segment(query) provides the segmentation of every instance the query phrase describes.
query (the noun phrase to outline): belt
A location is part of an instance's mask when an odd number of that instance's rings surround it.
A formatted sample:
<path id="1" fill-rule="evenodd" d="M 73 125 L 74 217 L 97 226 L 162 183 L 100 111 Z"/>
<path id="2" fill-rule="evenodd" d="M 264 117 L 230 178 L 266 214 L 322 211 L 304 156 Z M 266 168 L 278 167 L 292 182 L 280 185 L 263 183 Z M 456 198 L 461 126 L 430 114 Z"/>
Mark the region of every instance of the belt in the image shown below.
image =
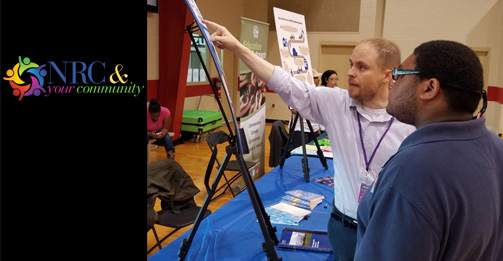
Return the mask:
<path id="1" fill-rule="evenodd" d="M 343 225 L 355 230 L 357 229 L 357 220 L 354 219 L 342 213 L 336 208 L 334 204 L 333 205 L 333 210 L 331 214 L 332 218 L 342 223 Z"/>

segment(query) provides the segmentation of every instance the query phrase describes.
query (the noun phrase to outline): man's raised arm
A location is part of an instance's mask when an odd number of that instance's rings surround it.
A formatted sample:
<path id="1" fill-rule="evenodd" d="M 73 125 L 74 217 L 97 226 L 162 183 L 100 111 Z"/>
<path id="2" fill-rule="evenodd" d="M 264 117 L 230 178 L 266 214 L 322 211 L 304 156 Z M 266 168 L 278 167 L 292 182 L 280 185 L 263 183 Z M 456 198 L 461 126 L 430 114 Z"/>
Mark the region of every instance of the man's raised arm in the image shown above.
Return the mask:
<path id="1" fill-rule="evenodd" d="M 203 23 L 207 25 L 210 28 L 214 29 L 216 31 L 211 35 L 210 39 L 216 47 L 223 49 L 227 49 L 236 55 L 261 79 L 267 83 L 270 79 L 274 71 L 274 65 L 273 65 L 262 58 L 258 56 L 249 49 L 243 45 L 224 27 L 220 25 L 213 22 L 207 20 L 203 20 Z"/>

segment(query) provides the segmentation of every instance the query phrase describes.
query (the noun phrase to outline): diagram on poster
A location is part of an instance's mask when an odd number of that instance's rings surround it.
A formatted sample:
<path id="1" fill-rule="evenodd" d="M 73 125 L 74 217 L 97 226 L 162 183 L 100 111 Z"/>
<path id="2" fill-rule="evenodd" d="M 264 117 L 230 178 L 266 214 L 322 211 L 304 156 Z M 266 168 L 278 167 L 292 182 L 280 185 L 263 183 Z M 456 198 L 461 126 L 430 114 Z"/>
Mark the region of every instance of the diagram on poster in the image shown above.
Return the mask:
<path id="1" fill-rule="evenodd" d="M 299 14 L 274 7 L 273 9 L 279 48 L 282 66 L 291 76 L 313 85 L 312 68 L 310 57 L 304 16 Z"/>

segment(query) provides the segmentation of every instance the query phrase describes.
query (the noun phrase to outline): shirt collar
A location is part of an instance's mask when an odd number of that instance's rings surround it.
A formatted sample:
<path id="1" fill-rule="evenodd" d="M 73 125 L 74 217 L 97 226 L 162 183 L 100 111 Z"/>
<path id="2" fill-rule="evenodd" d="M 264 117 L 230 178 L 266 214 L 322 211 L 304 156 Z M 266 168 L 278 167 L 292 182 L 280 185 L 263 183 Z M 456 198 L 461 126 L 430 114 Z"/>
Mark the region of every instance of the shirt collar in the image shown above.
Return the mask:
<path id="1" fill-rule="evenodd" d="M 356 110 L 362 116 L 370 122 L 387 122 L 391 120 L 392 116 L 386 112 L 382 113 L 379 118 L 373 119 L 363 108 L 363 106 L 360 100 L 355 99 L 351 98 L 349 106 L 352 111 Z"/>
<path id="2" fill-rule="evenodd" d="M 485 117 L 481 117 L 480 119 L 475 119 L 466 121 L 434 123 L 425 126 L 417 130 L 411 134 L 404 140 L 399 149 L 399 151 L 422 143 L 427 143 L 431 142 L 455 140 L 465 140 L 474 139 L 486 135 L 490 132 L 485 126 Z"/>

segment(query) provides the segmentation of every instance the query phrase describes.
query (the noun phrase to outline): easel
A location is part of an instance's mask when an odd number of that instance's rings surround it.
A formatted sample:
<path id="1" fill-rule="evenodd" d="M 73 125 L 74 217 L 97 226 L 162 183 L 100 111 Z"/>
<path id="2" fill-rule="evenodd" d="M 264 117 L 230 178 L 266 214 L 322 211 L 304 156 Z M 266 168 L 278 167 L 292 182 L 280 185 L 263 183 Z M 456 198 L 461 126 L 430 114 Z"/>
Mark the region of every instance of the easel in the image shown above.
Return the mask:
<path id="1" fill-rule="evenodd" d="M 184 238 L 178 253 L 179 260 L 184 260 L 189 250 L 196 232 L 212 198 L 216 190 L 221 177 L 232 155 L 234 155 L 239 164 L 243 179 L 248 190 L 250 199 L 253 207 L 265 241 L 261 244 L 269 260 L 282 260 L 282 258 L 278 258 L 275 247 L 279 242 L 275 234 L 277 228 L 272 226 L 269 217 L 266 212 L 244 160 L 243 155 L 247 149 L 246 142 L 243 138 L 245 133 L 240 132 L 229 95 L 227 95 L 227 99 L 231 112 L 236 133 L 236 135 L 234 135 L 224 111 L 223 107 L 219 99 L 216 87 L 212 81 L 209 81 L 215 97 L 223 117 L 228 128 L 229 134 L 222 137 L 227 140 L 229 145 L 226 148 L 226 155 L 218 170 L 217 174 L 210 188 L 209 180 L 216 158 L 216 153 L 213 153 L 208 166 L 205 178 L 205 185 L 208 193 L 206 198 L 195 221 L 192 229 L 188 238 Z M 192 33 L 199 30 L 199 27 L 193 23 L 187 26 L 185 32 L 188 33 L 203 67 L 207 79 L 211 79 L 195 41 Z M 224 79 L 221 79 L 223 84 L 226 84 Z"/>
<path id="2" fill-rule="evenodd" d="M 287 155 L 288 154 L 293 137 L 295 127 L 297 122 L 300 120 L 301 138 L 303 157 L 301 160 L 303 169 L 304 177 L 307 183 L 310 181 L 310 176 L 309 172 L 308 159 L 306 154 L 306 150 L 305 133 L 304 128 L 303 119 L 299 112 L 297 111 L 294 121 L 290 128 L 288 141 L 280 161 L 280 169 L 282 169 Z M 326 160 L 317 140 L 316 136 L 314 135 L 314 131 L 310 121 L 306 120 L 307 123 L 310 130 L 310 134 L 317 148 L 317 154 L 321 162 L 325 169 L 329 169 Z"/>

